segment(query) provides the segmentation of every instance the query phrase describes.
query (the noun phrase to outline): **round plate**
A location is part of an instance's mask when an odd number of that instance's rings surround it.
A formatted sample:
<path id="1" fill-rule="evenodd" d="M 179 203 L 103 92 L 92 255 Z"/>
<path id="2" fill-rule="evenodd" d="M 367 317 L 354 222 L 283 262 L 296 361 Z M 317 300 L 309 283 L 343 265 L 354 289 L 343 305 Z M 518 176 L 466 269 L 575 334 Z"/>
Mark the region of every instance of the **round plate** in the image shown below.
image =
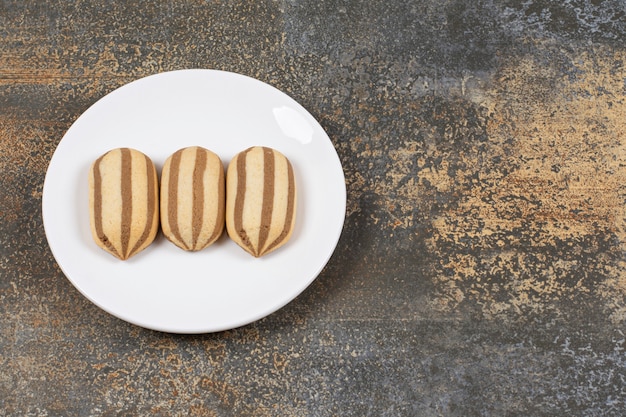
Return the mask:
<path id="1" fill-rule="evenodd" d="M 146 328 L 173 333 L 202 333 L 226 330 L 253 322 L 281 308 L 297 296 L 315 279 L 332 255 L 341 233 L 345 216 L 346 192 L 343 171 L 336 151 L 322 127 L 302 106 L 280 91 L 258 80 L 228 72 L 198 69 L 167 72 L 134 81 L 103 97 L 78 118 L 60 142 L 51 160 L 44 183 L 42 210 L 46 235 L 53 254 L 65 275 L 80 292 L 99 307 L 121 319 Z M 261 258 L 253 258 L 228 238 L 226 233 L 214 244 L 199 252 L 185 252 L 168 241 L 159 233 L 153 244 L 127 261 L 120 261 L 97 246 L 91 236 L 89 221 L 88 190 L 88 171 L 93 161 L 112 148 L 131 147 L 142 151 L 153 160 L 159 173 L 166 158 L 180 148 L 194 145 L 203 146 L 218 154 L 225 166 L 236 153 L 255 145 L 272 147 L 286 155 L 293 164 L 298 190 L 298 201 L 295 227 L 291 238 L 284 246 Z"/>

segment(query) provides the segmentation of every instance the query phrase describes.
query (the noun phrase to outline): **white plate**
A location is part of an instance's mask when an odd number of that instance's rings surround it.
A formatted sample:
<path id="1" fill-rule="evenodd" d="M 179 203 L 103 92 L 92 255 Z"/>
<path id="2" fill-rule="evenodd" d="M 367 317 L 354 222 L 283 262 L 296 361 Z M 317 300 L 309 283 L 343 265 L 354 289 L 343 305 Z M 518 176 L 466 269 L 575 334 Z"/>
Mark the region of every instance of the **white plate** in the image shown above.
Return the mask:
<path id="1" fill-rule="evenodd" d="M 50 162 L 43 189 L 43 218 L 46 235 L 53 254 L 65 275 L 80 292 L 99 307 L 121 319 L 146 328 L 173 333 L 200 333 L 220 331 L 245 325 L 266 316 L 284 306 L 298 295 L 315 279 L 332 255 L 341 233 L 345 216 L 346 192 L 343 172 L 339 158 L 325 131 L 303 107 L 282 92 L 260 81 L 234 73 L 200 69 L 166 72 L 134 81 L 112 92 L 97 102 L 79 117 L 60 142 Z M 90 234 L 88 199 L 88 169 L 95 159 L 112 148 L 131 147 L 140 150 L 153 159 L 159 173 L 166 158 L 180 148 L 194 145 L 204 146 L 220 156 L 225 166 L 236 153 L 254 145 L 273 147 L 286 155 L 293 164 L 298 188 L 297 220 L 292 237 L 285 245 L 274 252 L 258 259 L 247 254 L 224 234 L 217 242 L 200 252 L 186 253 L 169 242 L 159 233 L 153 245 L 126 261 L 119 261 L 95 245 Z"/>

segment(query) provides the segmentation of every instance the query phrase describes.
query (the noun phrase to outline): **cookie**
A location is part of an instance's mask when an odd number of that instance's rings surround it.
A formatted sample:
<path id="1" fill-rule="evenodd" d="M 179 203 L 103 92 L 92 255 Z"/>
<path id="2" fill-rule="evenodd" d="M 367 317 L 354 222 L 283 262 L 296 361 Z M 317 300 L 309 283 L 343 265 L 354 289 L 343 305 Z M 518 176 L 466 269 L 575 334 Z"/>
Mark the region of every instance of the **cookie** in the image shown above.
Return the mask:
<path id="1" fill-rule="evenodd" d="M 187 251 L 197 251 L 205 248 L 215 242 L 221 235 L 224 229 L 225 193 L 224 167 L 219 157 L 214 153 L 204 148 L 195 146 L 178 150 L 165 161 L 161 176 L 161 226 L 164 236 L 177 246 Z"/>
<path id="2" fill-rule="evenodd" d="M 91 165 L 89 175 L 89 191 L 90 225 L 93 238 L 97 245 L 121 260 L 125 260 L 137 254 L 152 243 L 157 233 L 159 223 L 158 180 L 155 167 L 151 159 L 138 150 L 127 148 L 118 148 L 109 151 L 100 157 Z"/>
<path id="3" fill-rule="evenodd" d="M 255 146 L 236 154 L 229 164 L 226 177 L 226 226 L 229 237 L 250 254 L 256 257 L 261 257 L 283 246 L 291 237 L 295 223 L 296 207 L 296 186 L 293 168 L 289 160 L 279 151 L 266 147 Z"/>

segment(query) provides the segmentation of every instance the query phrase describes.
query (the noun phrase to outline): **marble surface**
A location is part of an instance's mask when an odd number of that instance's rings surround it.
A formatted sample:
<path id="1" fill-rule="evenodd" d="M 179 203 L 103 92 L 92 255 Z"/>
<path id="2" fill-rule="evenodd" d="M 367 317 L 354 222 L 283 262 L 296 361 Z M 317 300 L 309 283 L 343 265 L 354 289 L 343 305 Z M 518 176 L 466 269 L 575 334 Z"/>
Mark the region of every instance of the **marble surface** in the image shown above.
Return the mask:
<path id="1" fill-rule="evenodd" d="M 409 2 L 291 1 L 44 2 L 7 0 L 0 3 L 0 342 L 0 416 L 484 416 L 621 415 L 626 407 L 626 69 L 626 5 L 622 0 L 436 1 Z M 149 331 L 111 317 L 80 295 L 62 274 L 47 245 L 41 215 L 41 195 L 46 168 L 57 144 L 75 119 L 100 97 L 132 80 L 155 73 L 184 68 L 213 68 L 241 73 L 265 81 L 294 97 L 317 118 L 334 143 L 344 168 L 348 197 L 345 227 L 334 256 L 316 280 L 301 296 L 279 311 L 253 324 L 221 333 L 183 336 Z"/>

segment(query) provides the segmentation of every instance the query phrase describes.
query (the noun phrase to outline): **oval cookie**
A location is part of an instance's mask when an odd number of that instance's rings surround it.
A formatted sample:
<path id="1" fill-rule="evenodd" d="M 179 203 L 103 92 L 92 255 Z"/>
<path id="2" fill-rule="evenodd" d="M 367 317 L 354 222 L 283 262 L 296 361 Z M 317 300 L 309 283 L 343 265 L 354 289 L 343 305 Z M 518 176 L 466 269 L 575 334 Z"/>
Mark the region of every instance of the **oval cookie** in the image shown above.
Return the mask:
<path id="1" fill-rule="evenodd" d="M 177 246 L 188 251 L 197 251 L 205 248 L 217 240 L 222 234 L 224 227 L 224 214 L 225 196 L 224 169 L 220 158 L 214 153 L 204 148 L 195 146 L 178 150 L 167 159 L 163 167 L 161 178 L 161 225 L 164 235 Z"/>
<path id="2" fill-rule="evenodd" d="M 89 175 L 89 191 L 90 223 L 93 238 L 97 245 L 121 260 L 126 260 L 144 249 L 153 242 L 158 230 L 159 215 L 158 198 L 158 181 L 155 167 L 151 159 L 139 151 L 128 148 L 117 148 L 105 153 L 92 164 Z"/>
<path id="3" fill-rule="evenodd" d="M 256 257 L 264 256 L 284 245 L 291 237 L 295 223 L 296 203 L 296 185 L 292 165 L 282 153 L 270 148 L 257 146 L 245 150 L 236 155 L 229 164 L 226 179 L 226 226 L 229 237 L 250 254 Z"/>

